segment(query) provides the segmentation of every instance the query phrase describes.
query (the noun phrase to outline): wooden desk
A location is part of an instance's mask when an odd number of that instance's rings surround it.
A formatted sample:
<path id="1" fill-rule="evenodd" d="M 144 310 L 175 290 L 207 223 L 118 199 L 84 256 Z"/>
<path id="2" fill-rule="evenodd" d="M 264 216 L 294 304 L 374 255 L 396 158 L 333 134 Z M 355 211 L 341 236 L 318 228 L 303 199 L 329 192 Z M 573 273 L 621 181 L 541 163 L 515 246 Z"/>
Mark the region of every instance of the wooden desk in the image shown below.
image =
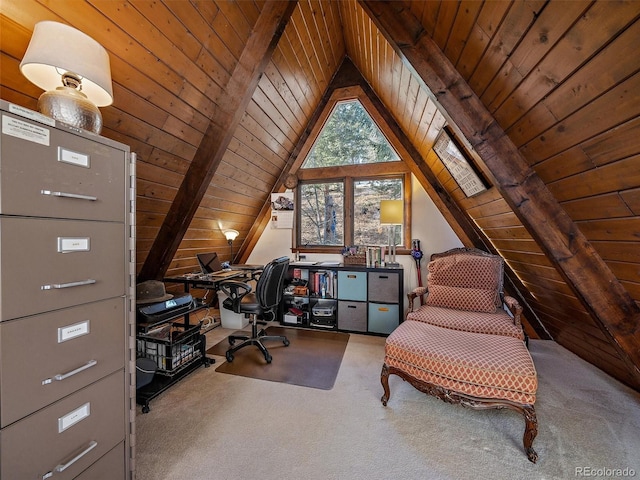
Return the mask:
<path id="1" fill-rule="evenodd" d="M 231 266 L 233 270 L 219 274 L 209 274 L 193 273 L 170 277 L 165 277 L 163 281 L 169 283 L 180 283 L 184 285 L 184 290 L 187 294 L 192 288 L 218 291 L 218 285 L 224 281 L 234 279 L 236 280 L 241 279 L 243 280 L 250 279 L 254 273 L 263 269 L 264 265 L 255 265 L 240 264 Z"/>

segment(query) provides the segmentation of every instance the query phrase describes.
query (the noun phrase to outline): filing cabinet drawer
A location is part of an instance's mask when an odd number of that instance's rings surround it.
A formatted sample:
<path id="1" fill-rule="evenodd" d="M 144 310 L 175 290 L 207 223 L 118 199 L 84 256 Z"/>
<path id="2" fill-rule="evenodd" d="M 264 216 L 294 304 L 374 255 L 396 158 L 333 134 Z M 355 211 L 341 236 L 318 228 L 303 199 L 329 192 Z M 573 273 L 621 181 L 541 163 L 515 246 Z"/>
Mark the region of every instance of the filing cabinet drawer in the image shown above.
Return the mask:
<path id="1" fill-rule="evenodd" d="M 338 271 L 338 299 L 344 300 L 365 301 L 367 300 L 367 271 Z"/>
<path id="2" fill-rule="evenodd" d="M 124 368 L 125 352 L 124 298 L 117 297 L 112 299 L 0 323 L 0 426 L 4 427 L 89 384 L 119 369 Z"/>
<path id="3" fill-rule="evenodd" d="M 387 334 L 391 333 L 399 324 L 399 309 L 398 305 L 374 303 L 369 303 L 368 320 L 368 330 L 371 332 Z"/>
<path id="4" fill-rule="evenodd" d="M 92 465 L 79 476 L 73 480 L 123 480 L 127 478 L 125 460 L 124 441 L 109 452 Z"/>
<path id="5" fill-rule="evenodd" d="M 125 199 L 127 182 L 125 181 L 126 153 L 104 142 L 88 140 L 68 132 L 55 129 L 3 112 L 2 117 L 2 135 L 0 141 L 0 167 L 2 174 L 0 181 L 0 213 L 8 215 L 55 217 L 117 221 L 122 219 L 126 211 Z"/>
<path id="6" fill-rule="evenodd" d="M 125 439 L 125 385 L 124 372 L 118 372 L 73 394 L 22 420 L 7 427 L 0 431 L 0 447 L 3 457 L 0 466 L 0 477 L 4 479 L 40 479 L 57 468 L 63 471 L 53 473 L 52 478 L 62 480 L 74 478 Z"/>
<path id="7" fill-rule="evenodd" d="M 375 302 L 382 302 L 397 303 L 399 298 L 399 291 L 398 272 L 368 272 L 368 300 Z"/>
<path id="8" fill-rule="evenodd" d="M 341 301 L 338 302 L 338 328 L 342 330 L 358 331 L 363 332 L 367 332 L 367 304 L 364 302 Z"/>
<path id="9" fill-rule="evenodd" d="M 0 217 L 0 260 L 2 264 L 2 281 L 0 287 L 0 319 L 5 320 L 108 298 L 124 295 L 126 282 L 125 265 L 119 260 L 125 257 L 124 225 L 116 223 L 11 217 Z"/>

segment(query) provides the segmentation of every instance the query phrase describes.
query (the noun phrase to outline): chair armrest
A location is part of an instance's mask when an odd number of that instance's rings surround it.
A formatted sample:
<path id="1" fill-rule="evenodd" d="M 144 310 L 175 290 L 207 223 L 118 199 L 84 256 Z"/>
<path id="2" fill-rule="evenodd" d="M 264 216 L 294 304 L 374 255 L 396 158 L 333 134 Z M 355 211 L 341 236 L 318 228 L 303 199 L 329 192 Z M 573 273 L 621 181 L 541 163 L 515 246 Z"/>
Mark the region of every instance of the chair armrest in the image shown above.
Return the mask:
<path id="1" fill-rule="evenodd" d="M 513 297 L 509 296 L 504 296 L 504 302 L 507 307 L 513 315 L 514 320 L 514 324 L 522 328 L 521 321 L 521 314 L 523 310 L 522 306 L 519 304 L 518 300 Z"/>
<path id="2" fill-rule="evenodd" d="M 239 313 L 239 308 L 242 298 L 252 291 L 252 287 L 247 283 L 236 280 L 226 280 L 218 284 L 218 289 L 225 293 L 231 302 L 232 309 L 235 313 Z M 225 305 L 227 302 L 225 299 Z"/>
<path id="3" fill-rule="evenodd" d="M 418 287 L 414 289 L 414 290 L 407 294 L 409 306 L 408 307 L 408 312 L 406 313 L 409 313 L 413 311 L 414 300 L 419 297 L 423 297 L 428 291 L 427 287 Z"/>

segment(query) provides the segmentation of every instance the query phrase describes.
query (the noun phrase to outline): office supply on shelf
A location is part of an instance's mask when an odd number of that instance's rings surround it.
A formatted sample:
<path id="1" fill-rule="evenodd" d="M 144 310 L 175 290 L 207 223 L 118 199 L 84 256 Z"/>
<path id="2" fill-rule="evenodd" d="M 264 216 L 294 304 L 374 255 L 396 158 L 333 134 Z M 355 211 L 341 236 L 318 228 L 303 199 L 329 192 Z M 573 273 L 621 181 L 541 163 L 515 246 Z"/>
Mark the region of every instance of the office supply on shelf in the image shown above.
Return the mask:
<path id="1" fill-rule="evenodd" d="M 144 306 L 138 308 L 138 313 L 137 318 L 139 323 L 146 323 L 151 325 L 155 325 L 183 315 L 187 313 L 194 308 L 195 302 L 190 294 L 185 294 L 166 301 Z"/>

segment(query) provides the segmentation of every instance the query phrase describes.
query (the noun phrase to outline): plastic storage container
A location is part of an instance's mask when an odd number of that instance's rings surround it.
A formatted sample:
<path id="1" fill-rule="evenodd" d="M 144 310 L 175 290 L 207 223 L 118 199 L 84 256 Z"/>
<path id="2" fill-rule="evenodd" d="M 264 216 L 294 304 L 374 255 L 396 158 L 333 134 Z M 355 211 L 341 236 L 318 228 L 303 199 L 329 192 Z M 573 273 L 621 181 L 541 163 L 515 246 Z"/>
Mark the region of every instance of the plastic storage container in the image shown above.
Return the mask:
<path id="1" fill-rule="evenodd" d="M 227 309 L 223 307 L 223 303 L 228 297 L 222 291 L 218 291 L 218 296 L 219 306 L 221 321 L 221 325 L 223 328 L 236 329 L 241 329 L 245 327 L 249 323 L 249 319 L 245 318 L 244 314 L 239 314 Z"/>

